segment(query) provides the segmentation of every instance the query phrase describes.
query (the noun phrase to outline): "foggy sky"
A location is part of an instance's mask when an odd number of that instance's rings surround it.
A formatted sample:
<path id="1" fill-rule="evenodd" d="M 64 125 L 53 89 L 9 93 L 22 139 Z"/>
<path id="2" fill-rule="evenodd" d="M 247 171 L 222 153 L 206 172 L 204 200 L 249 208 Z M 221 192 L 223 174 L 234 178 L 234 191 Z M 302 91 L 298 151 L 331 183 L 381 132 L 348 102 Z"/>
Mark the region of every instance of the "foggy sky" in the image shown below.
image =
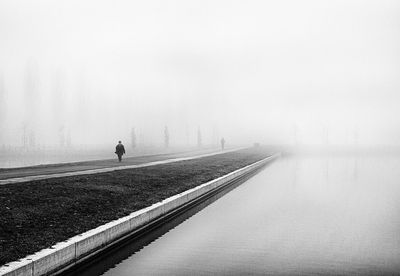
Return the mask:
<path id="1" fill-rule="evenodd" d="M 400 3 L 395 1 L 143 1 L 27 1 L 1 0 L 0 5 L 0 80 L 1 138 L 5 144 L 20 144 L 22 127 L 26 124 L 37 132 L 36 143 L 57 144 L 57 134 L 62 126 L 70 133 L 74 144 L 89 143 L 99 144 L 128 139 L 132 126 L 137 130 L 139 139 L 155 142 L 162 142 L 164 126 L 169 126 L 172 143 L 194 143 L 198 127 L 202 130 L 205 142 L 210 143 L 224 136 L 228 143 L 293 143 L 296 139 L 301 143 L 363 143 L 400 144 Z"/>

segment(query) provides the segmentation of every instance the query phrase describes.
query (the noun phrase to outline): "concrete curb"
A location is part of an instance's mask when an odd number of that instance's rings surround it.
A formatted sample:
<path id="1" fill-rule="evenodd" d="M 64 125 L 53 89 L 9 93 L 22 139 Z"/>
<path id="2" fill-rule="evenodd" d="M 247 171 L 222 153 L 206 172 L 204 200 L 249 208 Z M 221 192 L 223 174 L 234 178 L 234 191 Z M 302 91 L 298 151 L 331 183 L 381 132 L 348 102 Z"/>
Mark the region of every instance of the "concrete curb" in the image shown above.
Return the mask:
<path id="1" fill-rule="evenodd" d="M 81 262 L 90 255 L 97 253 L 105 249 L 109 245 L 149 223 L 179 207 L 213 190 L 223 186 L 232 180 L 240 177 L 263 166 L 270 161 L 280 156 L 280 154 L 275 154 L 252 164 L 186 191 L 168 198 L 151 206 L 132 213 L 129 215 L 98 227 L 76 236 L 66 241 L 58 243 L 50 248 L 45 249 L 18 261 L 12 262 L 0 267 L 0 276 L 29 276 L 50 275 L 58 272 L 66 267 L 69 267 Z"/>
<path id="2" fill-rule="evenodd" d="M 130 165 L 106 168 L 85 170 L 81 171 L 68 172 L 52 174 L 38 175 L 12 178 L 0 180 L 0 185 L 5 185 L 10 184 L 27 182 L 31 181 L 48 179 L 64 177 L 77 176 L 84 175 L 102 173 L 130 169 L 139 168 L 164 164 L 175 162 L 191 160 L 206 157 L 223 154 L 240 150 L 246 148 L 245 147 L 241 148 L 237 148 L 229 150 L 215 152 L 198 155 L 187 157 L 173 158 L 164 160 L 156 161 L 135 165 Z"/>

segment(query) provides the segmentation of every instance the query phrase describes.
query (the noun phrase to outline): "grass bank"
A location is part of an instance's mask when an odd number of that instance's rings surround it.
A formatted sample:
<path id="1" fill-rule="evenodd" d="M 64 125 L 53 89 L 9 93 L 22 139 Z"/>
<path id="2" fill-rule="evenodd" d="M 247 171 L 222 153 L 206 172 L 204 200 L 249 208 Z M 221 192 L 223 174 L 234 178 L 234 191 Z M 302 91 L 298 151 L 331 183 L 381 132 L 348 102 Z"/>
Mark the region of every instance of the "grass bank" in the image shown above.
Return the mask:
<path id="1" fill-rule="evenodd" d="M 271 154 L 266 149 L 249 149 L 198 159 L 148 167 L 90 175 L 43 180 L 0 186 L 0 265 L 26 256 L 83 232 L 151 205 L 164 199 L 192 188 L 262 159 Z"/>

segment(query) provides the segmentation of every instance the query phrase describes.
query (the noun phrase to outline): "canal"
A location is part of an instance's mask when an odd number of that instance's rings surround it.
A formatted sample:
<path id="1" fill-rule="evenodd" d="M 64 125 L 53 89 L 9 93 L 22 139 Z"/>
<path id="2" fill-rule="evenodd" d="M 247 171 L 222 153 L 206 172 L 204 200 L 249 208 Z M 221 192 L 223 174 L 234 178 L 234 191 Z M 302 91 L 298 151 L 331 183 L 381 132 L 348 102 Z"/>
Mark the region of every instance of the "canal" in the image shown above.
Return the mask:
<path id="1" fill-rule="evenodd" d="M 275 161 L 244 183 L 211 199 L 146 236 L 138 242 L 133 242 L 122 247 L 87 268 L 76 273 L 76 275 L 102 275 L 106 276 L 153 275 L 283 275 L 291 274 L 306 275 L 340 274 L 345 275 L 366 275 L 397 274 L 400 270 L 400 156 L 337 156 L 333 157 L 315 156 L 285 157 Z"/>

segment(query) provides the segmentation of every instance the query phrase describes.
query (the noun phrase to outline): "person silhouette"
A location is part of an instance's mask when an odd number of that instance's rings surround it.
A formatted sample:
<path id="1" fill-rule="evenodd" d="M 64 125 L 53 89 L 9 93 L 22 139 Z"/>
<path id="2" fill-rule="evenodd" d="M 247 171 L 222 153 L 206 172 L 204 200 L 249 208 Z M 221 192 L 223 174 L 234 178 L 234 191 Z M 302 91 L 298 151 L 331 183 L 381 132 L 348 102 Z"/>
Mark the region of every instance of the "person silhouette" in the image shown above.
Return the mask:
<path id="1" fill-rule="evenodd" d="M 122 155 L 125 154 L 125 149 L 121 141 L 119 141 L 116 147 L 116 149 L 115 153 L 117 154 L 119 162 L 123 161 L 122 160 Z"/>
<path id="2" fill-rule="evenodd" d="M 224 150 L 225 143 L 225 139 L 223 138 L 222 137 L 221 142 L 220 140 L 222 150 Z"/>

